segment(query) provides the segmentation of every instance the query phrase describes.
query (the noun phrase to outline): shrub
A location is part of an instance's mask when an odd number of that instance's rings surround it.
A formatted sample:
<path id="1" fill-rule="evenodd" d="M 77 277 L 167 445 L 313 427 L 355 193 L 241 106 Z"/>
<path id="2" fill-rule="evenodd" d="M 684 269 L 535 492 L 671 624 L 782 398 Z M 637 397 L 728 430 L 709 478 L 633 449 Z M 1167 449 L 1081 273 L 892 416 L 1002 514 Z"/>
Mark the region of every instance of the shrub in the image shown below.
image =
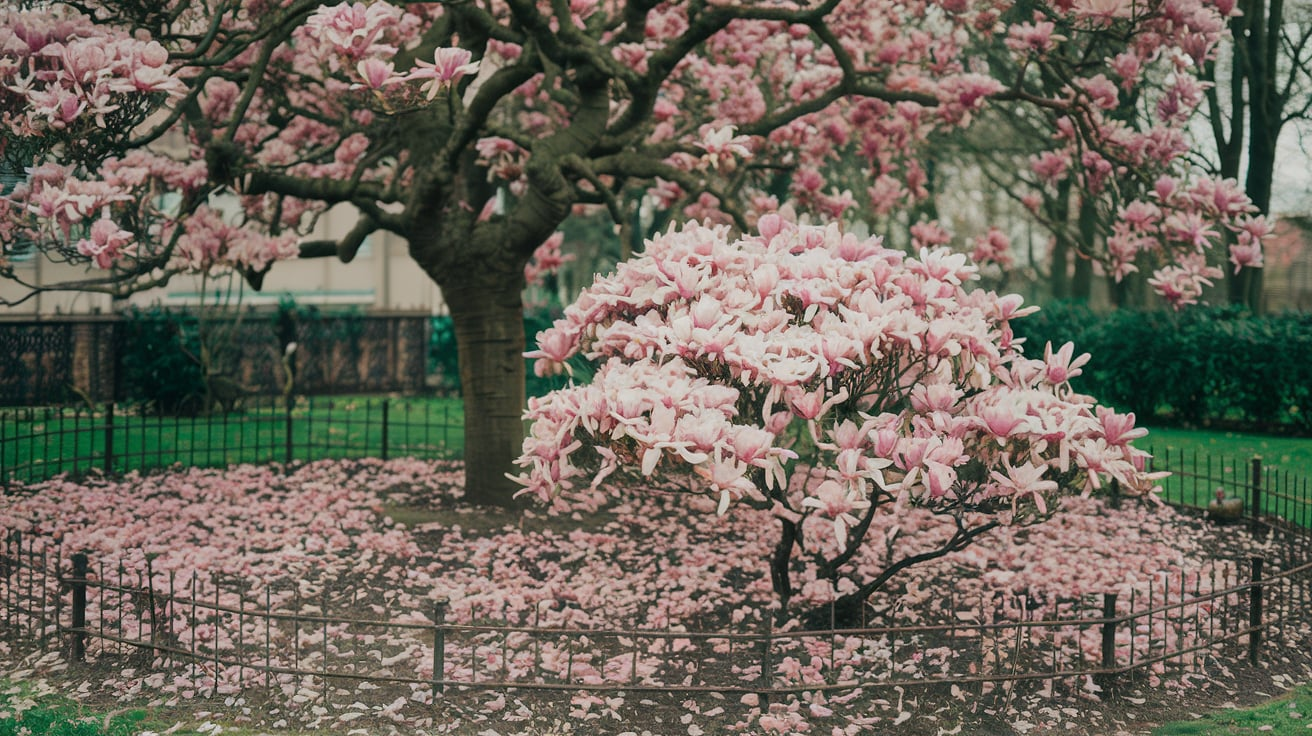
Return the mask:
<path id="1" fill-rule="evenodd" d="M 200 345 L 196 318 L 184 312 L 177 312 L 156 306 L 146 309 L 128 308 L 118 326 L 119 394 L 125 400 L 145 403 L 162 412 L 192 414 L 201 410 L 205 394 L 205 384 L 199 359 Z"/>
<path id="2" fill-rule="evenodd" d="M 810 556 L 831 586 L 840 616 L 850 615 L 900 570 L 960 549 L 999 524 L 1025 522 L 1049 516 L 1065 494 L 1092 491 L 1113 478 L 1128 494 L 1147 492 L 1153 480 L 1142 472 L 1145 455 L 1128 444 L 1144 431 L 1069 388 L 1088 356 L 1076 357 L 1070 344 L 1045 350 L 1041 360 L 1026 359 L 1013 346 L 1009 321 L 1026 313 L 1019 297 L 963 288 L 978 272 L 964 256 L 942 250 L 922 252 L 920 260 L 829 228 L 799 226 L 771 214 L 760 219 L 760 235 L 729 241 L 727 229 L 692 224 L 650 241 L 644 255 L 621 264 L 613 276 L 598 279 L 537 342 L 535 372 L 543 376 L 570 372 L 568 362 L 581 354 L 601 364 L 591 383 L 566 387 L 528 403 L 532 429 L 519 462 L 526 494 L 583 502 L 612 473 L 687 477 L 674 488 L 708 499 L 721 515 L 738 503 L 769 511 L 780 524 L 770 575 L 783 612 L 790 608 L 794 554 Z M 866 540 L 876 512 L 897 514 L 911 504 L 927 509 L 944 525 L 941 545 L 933 553 L 901 553 L 896 531 Z M 924 540 L 931 530 L 908 528 L 905 532 Z"/>

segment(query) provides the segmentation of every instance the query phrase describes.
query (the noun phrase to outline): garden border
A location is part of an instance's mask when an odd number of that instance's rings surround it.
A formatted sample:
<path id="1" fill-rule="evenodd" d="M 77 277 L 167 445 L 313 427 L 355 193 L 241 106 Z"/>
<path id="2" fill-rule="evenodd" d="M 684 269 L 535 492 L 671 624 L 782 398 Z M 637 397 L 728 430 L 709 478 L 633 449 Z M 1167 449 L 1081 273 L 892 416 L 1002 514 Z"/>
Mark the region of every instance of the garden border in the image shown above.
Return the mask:
<path id="1" fill-rule="evenodd" d="M 788 693 L 941 685 L 990 687 L 1027 680 L 1091 679 L 1105 685 L 1134 672 L 1196 673 L 1214 658 L 1257 665 L 1265 646 L 1303 635 L 1312 597 L 1312 532 L 1278 515 L 1245 513 L 1247 527 L 1277 543 L 1278 556 L 1219 561 L 1208 578 L 1167 578 L 1151 585 L 1146 599 L 1121 601 L 1112 593 L 1068 599 L 1066 617 L 1020 603 L 1020 620 L 999 620 L 997 597 L 974 602 L 975 619 L 930 625 L 863 625 L 853 629 L 772 630 L 742 631 L 541 628 L 536 621 L 496 621 L 495 610 L 473 625 L 447 622 L 445 600 L 435 598 L 434 610 L 385 621 L 329 614 L 326 589 L 322 601 L 303 600 L 299 592 L 292 610 L 276 609 L 266 601 L 223 603 L 223 581 L 213 577 L 214 600 L 199 597 L 196 576 L 181 585 L 170 575 L 166 590 L 152 574 L 125 581 L 121 562 L 93 561 L 12 533 L 4 543 L 0 564 L 6 638 L 45 651 L 58 649 L 77 661 L 146 652 L 151 662 L 186 662 L 194 677 L 199 669 L 214 693 L 263 686 L 287 674 L 322 683 L 341 680 L 447 688 L 655 692 L 783 695 Z M 1259 458 L 1243 465 L 1207 462 L 1204 472 L 1177 470 L 1177 496 L 1198 499 L 1200 488 L 1226 487 L 1246 493 L 1250 512 L 1266 504 L 1300 511 L 1293 521 L 1305 524 L 1312 504 L 1307 480 L 1263 470 Z M 407 658 L 407 674 L 361 672 L 355 662 L 330 667 L 329 639 L 375 636 L 387 631 L 407 631 L 434 644 Z M 948 642 L 970 654 L 979 671 L 898 677 L 899 655 L 914 656 L 930 642 Z M 835 653 L 850 650 L 849 640 L 883 643 L 891 648 L 888 671 L 847 677 Z M 820 679 L 777 677 L 781 663 L 827 647 L 829 660 Z M 213 622 L 217 632 L 213 647 L 192 638 L 185 646 L 162 621 L 184 621 L 193 632 L 201 622 Z M 1191 620 L 1197 630 L 1202 615 L 1207 616 L 1206 636 L 1180 642 L 1153 637 L 1154 623 L 1170 628 Z M 273 638 L 297 642 L 294 666 L 271 666 Z M 665 664 L 639 677 L 639 662 L 655 649 Z M 244 641 L 247 624 L 263 620 L 264 642 Z M 631 661 L 628 678 L 606 679 L 606 666 Z M 302 632 L 317 635 L 318 651 L 301 651 Z M 1078 652 L 1072 666 L 1057 656 L 1062 650 Z M 960 601 L 948 610 L 971 610 L 972 604 Z M 549 654 L 557 669 L 542 666 Z M 1133 632 L 1147 628 L 1147 639 Z M 742 677 L 753 667 L 757 677 Z"/>

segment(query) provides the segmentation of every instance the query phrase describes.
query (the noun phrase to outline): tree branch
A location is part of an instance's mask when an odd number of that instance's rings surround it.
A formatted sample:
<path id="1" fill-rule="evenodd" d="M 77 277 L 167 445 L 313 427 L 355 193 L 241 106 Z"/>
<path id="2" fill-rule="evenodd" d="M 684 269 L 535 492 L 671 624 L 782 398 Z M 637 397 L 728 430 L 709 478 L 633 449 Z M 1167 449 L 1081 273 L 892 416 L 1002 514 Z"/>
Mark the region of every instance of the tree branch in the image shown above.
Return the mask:
<path id="1" fill-rule="evenodd" d="M 366 214 L 361 216 L 351 230 L 339 240 L 315 240 L 302 242 L 299 247 L 299 258 L 337 257 L 344 263 L 349 263 L 355 258 L 366 239 L 380 228 L 378 223 Z"/>

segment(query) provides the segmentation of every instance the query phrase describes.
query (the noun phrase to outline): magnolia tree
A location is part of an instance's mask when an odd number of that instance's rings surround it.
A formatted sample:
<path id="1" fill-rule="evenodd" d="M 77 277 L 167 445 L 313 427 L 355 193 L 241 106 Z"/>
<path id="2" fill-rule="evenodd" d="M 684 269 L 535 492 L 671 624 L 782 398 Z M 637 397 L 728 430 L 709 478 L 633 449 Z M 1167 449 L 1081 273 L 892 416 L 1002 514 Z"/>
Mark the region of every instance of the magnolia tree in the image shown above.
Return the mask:
<path id="1" fill-rule="evenodd" d="M 535 369 L 544 374 L 565 369 L 567 359 L 580 352 L 601 364 L 593 380 L 530 401 L 532 428 L 521 457 L 523 492 L 551 500 L 593 487 L 624 468 L 647 476 L 686 473 L 693 477 L 685 492 L 712 496 L 721 515 L 738 503 L 773 511 L 781 531 L 770 566 L 773 586 L 785 611 L 793 594 L 789 569 L 795 554 L 809 556 L 839 596 L 840 609 L 858 604 L 902 569 L 960 549 L 995 526 L 1044 518 L 1066 493 L 1089 493 L 1112 482 L 1127 494 L 1147 494 L 1154 486 L 1143 465 L 1147 455 L 1128 444 L 1146 431 L 1134 428 L 1134 417 L 1106 410 L 1068 387 L 1089 356 L 1076 357 L 1070 344 L 1029 359 L 1012 337 L 1009 321 L 1030 311 L 1018 297 L 965 288 L 978 271 L 963 255 L 937 248 L 912 257 L 830 227 L 799 226 L 769 214 L 759 220 L 759 234 L 734 240 L 726 228 L 692 224 L 651 241 L 644 255 L 621 264 L 613 276 L 598 279 L 540 340 Z M 866 534 L 876 514 L 893 513 L 912 505 L 929 509 L 955 530 L 937 550 L 899 557 L 896 530 L 873 541 Z M 882 572 L 868 579 L 855 573 L 871 567 L 870 558 L 882 558 Z"/>
<path id="2" fill-rule="evenodd" d="M 522 292 L 532 255 L 577 207 L 604 207 L 622 228 L 664 212 L 731 223 L 741 232 L 780 206 L 828 221 L 895 212 L 927 195 L 926 145 L 970 126 L 989 105 L 1044 119 L 1042 175 L 1080 175 L 1081 187 L 1134 215 L 1117 246 L 1097 253 L 1115 271 L 1156 268 L 1162 293 L 1183 302 L 1206 274 L 1195 267 L 1197 256 L 1233 227 L 1241 203 L 1181 195 L 1197 186 L 1185 170 L 1183 120 L 1198 96 L 1193 64 L 1210 56 L 1234 8 L 1220 0 L 1071 0 L 1018 4 L 956 0 L 747 2 L 620 0 L 495 0 L 447 3 L 196 0 L 13 3 L 0 10 L 0 111 L 5 168 L 27 179 L 0 199 L 0 238 L 7 252 L 36 245 L 52 257 L 95 267 L 86 280 L 55 285 L 124 294 L 211 259 L 243 273 L 257 286 L 269 265 L 286 256 L 353 259 L 370 234 L 386 230 L 406 240 L 415 263 L 441 287 L 453 319 L 462 365 L 469 492 L 475 500 L 508 504 L 515 487 L 506 477 L 520 448 L 524 394 Z M 359 222 L 334 241 L 304 240 L 317 215 L 333 204 L 354 206 Z M 1153 126 L 1130 129 L 1105 114 L 1120 100 L 1143 95 L 1163 100 Z M 1125 49 L 1114 58 L 1052 52 L 1059 37 L 1113 39 Z M 1120 181 L 1167 176 L 1180 184 L 1150 192 L 1140 201 L 1120 194 Z M 916 243 L 933 246 L 951 238 L 943 229 L 925 222 Z M 5 275 L 21 280 L 25 272 L 3 263 Z"/>

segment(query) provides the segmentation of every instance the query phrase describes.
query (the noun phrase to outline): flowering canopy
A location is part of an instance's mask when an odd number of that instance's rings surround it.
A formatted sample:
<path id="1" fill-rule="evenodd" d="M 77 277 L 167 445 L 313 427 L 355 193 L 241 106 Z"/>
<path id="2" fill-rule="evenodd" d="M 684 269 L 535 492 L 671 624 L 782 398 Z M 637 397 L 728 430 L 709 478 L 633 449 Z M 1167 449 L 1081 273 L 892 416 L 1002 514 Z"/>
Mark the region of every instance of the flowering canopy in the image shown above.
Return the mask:
<path id="1" fill-rule="evenodd" d="M 962 254 L 925 249 L 917 259 L 830 227 L 795 225 L 776 215 L 765 215 L 758 234 L 731 241 L 727 227 L 691 224 L 650 241 L 645 254 L 621 265 L 613 276 L 598 279 L 539 340 L 537 372 L 560 371 L 579 352 L 601 364 L 593 380 L 531 401 L 526 416 L 534 422 L 521 459 L 523 491 L 545 499 L 597 484 L 624 467 L 648 476 L 691 471 L 696 477 L 688 492 L 713 496 L 722 515 L 736 502 L 773 511 L 786 528 L 775 570 L 776 591 L 788 602 L 787 560 L 795 543 L 833 574 L 857 553 L 876 510 L 920 506 L 940 514 L 959 530 L 944 547 L 956 549 L 998 523 L 1042 518 L 1053 510 L 1062 494 L 1096 490 L 1109 480 L 1131 495 L 1151 492 L 1154 478 L 1143 470 L 1147 455 L 1128 444 L 1147 432 L 1133 427 L 1134 417 L 1109 411 L 1068 387 L 1089 356 L 1075 357 L 1071 343 L 1029 359 L 1013 339 L 1008 320 L 1032 311 L 1017 297 L 964 288 L 978 273 Z M 864 597 L 886 577 L 849 582 Z M 890 559 L 889 571 L 905 566 Z"/>
<path id="2" fill-rule="evenodd" d="M 763 214 L 786 208 L 828 221 L 864 219 L 905 209 L 930 196 L 929 145 L 970 127 L 986 109 L 1025 119 L 1037 130 L 1033 188 L 1071 182 L 1098 201 L 1104 228 L 1080 249 L 1116 274 L 1152 270 L 1160 292 L 1183 304 L 1213 272 L 1199 255 L 1240 229 L 1234 265 L 1259 263 L 1260 222 L 1240 223 L 1248 207 L 1229 184 L 1200 179 L 1188 169 L 1186 119 L 1202 98 L 1195 70 L 1210 58 L 1235 6 L 1227 0 L 1110 0 L 1013 4 L 951 0 L 697 3 L 603 0 L 442 3 L 361 2 L 280 4 L 259 0 L 45 2 L 38 11 L 0 5 L 0 94 L 5 174 L 27 180 L 0 196 L 0 244 L 7 254 L 32 242 L 57 258 L 112 269 L 64 286 L 121 294 L 160 282 L 179 269 L 236 266 L 256 282 L 270 263 L 293 254 L 353 259 L 371 234 L 388 231 L 406 240 L 415 263 L 439 285 L 451 311 L 462 361 L 477 367 L 461 378 L 469 410 L 470 494 L 506 499 L 523 395 L 520 291 L 533 254 L 578 207 L 605 207 L 622 230 L 666 216 L 710 218 L 748 231 Z M 354 227 L 330 240 L 303 240 L 321 213 L 333 205 L 351 205 L 360 214 Z M 926 222 L 913 233 L 921 246 L 952 241 L 946 225 Z M 1006 262 L 1003 239 L 991 238 L 992 260 Z M 29 276 L 0 260 L 0 273 L 17 281 Z M 1169 197 L 1153 188 L 1158 180 L 1174 184 Z"/>
<path id="3" fill-rule="evenodd" d="M 1 152 L 14 169 L 59 163 L 5 199 L 3 242 L 35 237 L 103 267 L 196 267 L 199 249 L 181 244 L 176 221 L 207 205 L 207 196 L 254 170 L 293 178 L 245 180 L 247 226 L 274 236 L 264 249 L 242 235 L 229 260 L 256 270 L 295 252 L 279 234 L 306 231 L 309 216 L 335 201 L 351 201 L 374 217 L 373 228 L 404 229 L 378 205 L 402 202 L 424 166 L 455 164 L 454 152 L 505 143 L 496 157 L 479 156 L 495 183 L 525 191 L 544 186 L 528 165 L 552 148 L 546 142 L 594 114 L 602 136 L 582 160 L 555 163 L 578 186 L 571 199 L 621 208 L 610 185 L 631 178 L 652 180 L 651 202 L 748 224 L 783 198 L 828 219 L 885 213 L 928 195 L 921 151 L 932 135 L 967 126 L 986 102 L 1028 104 L 1052 125 L 1051 145 L 1032 160 L 1033 186 L 1040 188 L 1068 179 L 1105 202 L 1110 225 L 1105 250 L 1084 244 L 1118 278 L 1146 263 L 1161 269 L 1152 282 L 1170 301 L 1188 301 L 1213 272 L 1190 261 L 1229 229 L 1237 233 L 1230 260 L 1238 268 L 1258 265 L 1265 224 L 1246 217 L 1252 210 L 1232 183 L 1194 178 L 1185 163 L 1187 119 L 1204 98 L 1195 70 L 1212 57 L 1235 3 L 1201 1 L 1059 3 L 1026 11 L 998 3 L 920 2 L 690 8 L 677 3 L 634 6 L 615 0 L 540 7 L 516 1 L 479 8 L 358 2 L 289 9 L 214 0 L 170 3 L 165 17 L 108 1 L 79 6 L 88 16 L 57 2 L 39 10 L 5 9 L 0 41 L 0 113 L 8 130 Z M 435 159 L 392 125 L 429 108 L 455 135 Z M 842 191 L 849 159 L 861 162 L 865 197 Z M 172 149 L 123 157 L 121 152 L 159 141 L 173 130 Z M 455 200 L 478 211 L 487 196 L 461 190 Z M 184 195 L 184 203 L 149 204 L 167 191 Z M 1124 109 L 1137 103 L 1146 115 L 1128 121 Z M 1150 196 L 1134 183 L 1160 178 Z M 1089 59 L 1102 42 L 1118 53 Z M 314 181 L 346 181 L 350 186 L 307 186 Z"/>

